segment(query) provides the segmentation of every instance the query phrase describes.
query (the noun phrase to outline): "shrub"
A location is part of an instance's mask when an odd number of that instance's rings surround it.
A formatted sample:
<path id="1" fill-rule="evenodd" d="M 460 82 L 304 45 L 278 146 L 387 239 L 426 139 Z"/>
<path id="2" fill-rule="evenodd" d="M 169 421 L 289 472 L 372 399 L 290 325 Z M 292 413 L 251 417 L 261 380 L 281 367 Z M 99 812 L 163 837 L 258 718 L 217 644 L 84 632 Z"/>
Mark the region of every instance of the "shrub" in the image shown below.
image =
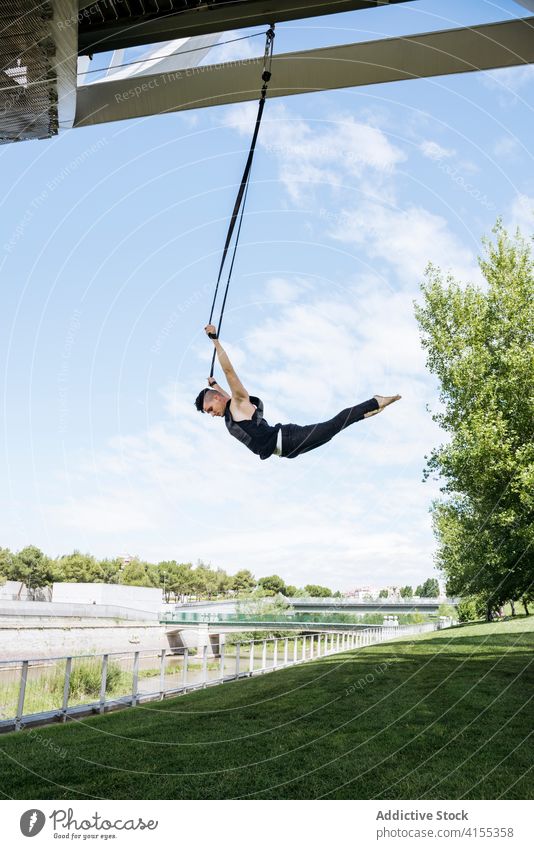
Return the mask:
<path id="1" fill-rule="evenodd" d="M 101 680 L 101 663 L 88 662 L 75 663 L 71 671 L 69 685 L 69 699 L 97 698 L 100 694 Z M 106 684 L 106 693 L 113 693 L 125 686 L 129 687 L 130 676 L 122 670 L 118 663 L 112 661 L 108 662 Z M 64 669 L 56 673 L 52 688 L 56 692 L 63 692 L 65 674 Z"/>
<path id="2" fill-rule="evenodd" d="M 459 602 L 457 608 L 459 621 L 462 622 L 475 621 L 478 617 L 477 602 L 473 599 L 467 598 Z"/>

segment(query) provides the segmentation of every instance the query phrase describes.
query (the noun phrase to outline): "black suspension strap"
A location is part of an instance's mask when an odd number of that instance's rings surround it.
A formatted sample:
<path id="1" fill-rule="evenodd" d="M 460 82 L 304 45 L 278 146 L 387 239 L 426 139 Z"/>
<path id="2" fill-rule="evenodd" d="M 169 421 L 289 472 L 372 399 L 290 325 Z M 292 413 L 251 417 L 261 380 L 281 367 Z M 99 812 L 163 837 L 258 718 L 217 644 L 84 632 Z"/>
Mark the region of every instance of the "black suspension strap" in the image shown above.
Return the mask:
<path id="1" fill-rule="evenodd" d="M 248 192 L 251 169 L 265 104 L 268 85 L 271 78 L 274 35 L 274 23 L 267 32 L 262 75 L 262 85 L 255 126 L 249 151 L 233 210 L 225 242 L 214 293 L 208 324 L 212 323 L 218 292 L 236 223 L 238 224 L 232 255 L 217 328 L 217 335 L 220 334 L 228 292 L 237 252 Z M 216 353 L 214 349 L 209 377 L 213 377 Z M 210 338 L 216 338 L 216 334 L 210 334 Z"/>

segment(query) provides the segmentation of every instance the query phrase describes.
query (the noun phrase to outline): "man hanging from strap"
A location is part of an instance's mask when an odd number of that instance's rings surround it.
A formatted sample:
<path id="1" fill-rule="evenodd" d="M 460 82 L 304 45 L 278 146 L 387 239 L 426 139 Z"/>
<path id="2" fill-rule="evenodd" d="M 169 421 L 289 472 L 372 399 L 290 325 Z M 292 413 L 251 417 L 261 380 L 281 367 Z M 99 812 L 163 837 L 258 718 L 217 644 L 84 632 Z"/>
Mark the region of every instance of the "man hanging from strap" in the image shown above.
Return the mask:
<path id="1" fill-rule="evenodd" d="M 387 396 L 376 395 L 367 401 L 345 409 L 328 421 L 304 426 L 278 423 L 271 427 L 263 417 L 263 403 L 259 398 L 248 394 L 235 371 L 217 336 L 215 326 L 210 324 L 204 328 L 209 337 L 213 339 L 216 354 L 231 391 L 231 396 L 212 377 L 208 378 L 210 388 L 201 390 L 195 401 L 197 410 L 218 417 L 224 417 L 228 432 L 263 460 L 273 455 L 292 458 L 326 444 L 339 432 L 355 422 L 376 414 L 395 401 L 400 399 L 401 395 Z"/>
<path id="2" fill-rule="evenodd" d="M 239 379 L 226 353 L 217 338 L 217 332 L 212 320 L 221 280 L 236 225 L 237 229 L 219 320 L 220 331 L 242 226 L 252 165 L 270 80 L 273 54 L 274 24 L 266 33 L 266 41 L 263 61 L 262 84 L 257 116 L 249 152 L 232 214 L 224 247 L 206 332 L 215 342 L 209 382 L 210 388 L 200 391 L 195 403 L 198 410 L 214 416 L 224 417 L 227 428 L 231 434 L 262 459 L 275 455 L 292 458 L 325 444 L 340 431 L 356 421 L 374 415 L 390 404 L 399 399 L 399 395 L 386 397 L 377 395 L 367 401 L 344 410 L 329 421 L 305 426 L 279 423 L 271 427 L 263 417 L 263 403 L 259 398 L 249 395 Z M 213 377 L 214 365 L 216 355 L 224 372 L 231 390 L 231 396 L 219 386 Z"/>

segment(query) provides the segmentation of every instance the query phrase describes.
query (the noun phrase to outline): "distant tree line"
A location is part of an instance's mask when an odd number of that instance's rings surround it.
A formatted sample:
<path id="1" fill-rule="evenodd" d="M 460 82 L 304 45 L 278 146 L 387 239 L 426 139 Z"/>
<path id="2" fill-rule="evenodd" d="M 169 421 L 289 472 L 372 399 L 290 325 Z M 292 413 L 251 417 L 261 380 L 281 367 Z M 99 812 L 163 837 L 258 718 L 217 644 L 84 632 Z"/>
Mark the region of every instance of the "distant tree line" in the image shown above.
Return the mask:
<path id="1" fill-rule="evenodd" d="M 198 561 L 196 565 L 169 560 L 151 563 L 136 557 L 127 562 L 120 558 L 98 560 L 95 556 L 77 551 L 55 558 L 50 558 L 35 546 L 28 546 L 15 553 L 6 548 L 0 548 L 0 585 L 6 580 L 17 581 L 26 586 L 31 596 L 55 582 L 88 583 L 103 583 L 162 588 L 166 601 L 175 601 L 188 597 L 208 600 L 227 596 L 296 597 L 341 598 L 343 593 L 318 584 L 308 584 L 303 587 L 288 584 L 277 574 L 256 578 L 250 570 L 243 569 L 230 576 L 225 570 Z M 416 588 L 415 595 L 425 597 L 439 597 L 439 586 L 436 578 L 430 578 Z M 400 588 L 400 597 L 411 598 L 415 593 L 410 585 Z M 380 590 L 379 598 L 388 598 L 389 590 Z"/>
<path id="2" fill-rule="evenodd" d="M 310 584 L 302 588 L 287 584 L 278 574 L 257 578 L 247 569 L 240 570 L 231 576 L 223 569 L 213 567 L 200 561 L 196 565 L 171 560 L 152 563 L 137 558 L 125 563 L 120 558 L 100 560 L 89 554 L 84 554 L 78 551 L 52 559 L 35 546 L 28 546 L 15 553 L 6 548 L 0 548 L 0 584 L 9 579 L 25 584 L 32 596 L 38 590 L 55 582 L 105 583 L 162 588 L 167 602 L 190 596 L 205 599 L 220 598 L 230 594 L 242 596 L 256 593 L 265 597 L 280 595 L 288 597 L 341 597 L 341 592 L 332 593 L 331 588 Z"/>

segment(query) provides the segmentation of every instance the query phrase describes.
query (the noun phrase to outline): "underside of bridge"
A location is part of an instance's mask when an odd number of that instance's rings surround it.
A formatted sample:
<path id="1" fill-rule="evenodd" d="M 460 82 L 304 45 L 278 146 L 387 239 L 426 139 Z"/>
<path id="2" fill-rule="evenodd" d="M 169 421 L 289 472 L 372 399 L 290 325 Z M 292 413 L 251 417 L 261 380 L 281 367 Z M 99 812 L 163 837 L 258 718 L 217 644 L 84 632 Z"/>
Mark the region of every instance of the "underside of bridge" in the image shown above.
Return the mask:
<path id="1" fill-rule="evenodd" d="M 0 0 L 0 23 L 2 33 L 0 43 L 0 142 L 45 138 L 57 134 L 60 126 L 72 126 L 76 103 L 77 39 L 77 0 L 36 3 L 31 0 Z"/>
<path id="2" fill-rule="evenodd" d="M 48 138 L 63 130 L 92 124 L 257 99 L 262 58 L 198 67 L 225 32 L 336 13 L 352 13 L 414 2 L 410 0 L 308 0 L 86 0 L 0 0 L 2 39 L 0 43 L 0 142 Z M 275 55 L 269 97 L 280 96 L 521 65 L 534 62 L 534 16 L 483 25 Z M 113 51 L 109 67 L 99 78 L 87 80 L 92 55 Z M 123 51 L 149 44 L 148 54 L 129 62 Z M 523 6 L 532 9 L 534 0 L 519 0 Z"/>
<path id="3" fill-rule="evenodd" d="M 79 49 L 81 55 L 147 44 L 175 38 L 182 38 L 313 17 L 336 13 L 366 9 L 406 2 L 414 0 L 328 0 L 257 0 L 100 0 L 96 3 L 89 0 L 80 0 Z"/>

